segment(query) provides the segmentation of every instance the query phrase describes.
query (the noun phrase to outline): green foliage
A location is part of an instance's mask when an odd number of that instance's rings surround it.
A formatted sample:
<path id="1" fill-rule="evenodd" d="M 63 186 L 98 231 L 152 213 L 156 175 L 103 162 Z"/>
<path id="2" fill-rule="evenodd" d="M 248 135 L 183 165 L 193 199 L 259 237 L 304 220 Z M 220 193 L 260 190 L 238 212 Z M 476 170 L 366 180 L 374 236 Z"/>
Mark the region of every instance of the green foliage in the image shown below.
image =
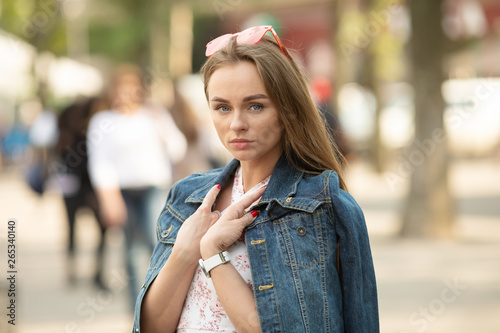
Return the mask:
<path id="1" fill-rule="evenodd" d="M 61 14 L 61 2 L 57 0 L 4 0 L 1 2 L 0 23 L 0 28 L 15 35 L 34 46 L 40 51 L 49 51 L 57 55 L 65 54 L 66 50 L 65 24 Z"/>
<path id="2" fill-rule="evenodd" d="M 89 37 L 90 35 L 90 52 L 94 54 L 102 54 L 107 56 L 117 62 L 135 62 L 140 63 L 147 62 L 149 51 L 149 27 L 145 19 L 138 17 L 131 17 L 130 19 L 122 22 L 111 25 L 95 23 L 90 26 Z"/>
<path id="3" fill-rule="evenodd" d="M 125 0 L 105 0 L 103 1 L 93 1 L 92 8 L 89 8 L 89 45 L 91 54 L 100 54 L 108 57 L 115 62 L 134 62 L 140 64 L 146 64 L 149 60 L 149 33 L 151 0 L 147 1 Z"/>
<path id="4" fill-rule="evenodd" d="M 88 0 L 86 12 L 89 22 L 89 32 L 88 30 L 90 52 L 106 56 L 117 62 L 126 61 L 141 63 L 147 62 L 149 45 L 149 15 L 150 7 L 146 1 L 124 0 L 110 0 L 96 1 Z M 63 15 L 62 0 L 2 0 L 0 14 L 0 28 L 15 35 L 34 46 L 38 51 L 49 51 L 57 55 L 63 55 L 67 54 L 66 43 L 67 34 L 65 20 Z M 161 17 L 162 13 L 154 13 Z"/>

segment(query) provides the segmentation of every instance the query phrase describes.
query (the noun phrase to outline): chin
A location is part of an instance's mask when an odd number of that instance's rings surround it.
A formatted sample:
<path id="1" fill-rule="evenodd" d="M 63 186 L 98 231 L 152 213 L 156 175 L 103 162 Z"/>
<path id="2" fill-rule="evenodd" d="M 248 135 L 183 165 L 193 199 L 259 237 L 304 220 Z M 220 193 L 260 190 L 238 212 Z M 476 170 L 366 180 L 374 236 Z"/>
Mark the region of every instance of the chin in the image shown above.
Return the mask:
<path id="1" fill-rule="evenodd" d="M 243 150 L 232 150 L 230 151 L 229 151 L 234 158 L 240 161 L 244 161 L 245 162 L 254 160 L 257 156 L 256 154 L 249 151 Z"/>
<path id="2" fill-rule="evenodd" d="M 233 157 L 238 160 L 241 161 L 245 162 L 250 161 L 254 159 L 254 156 L 249 156 L 248 154 L 236 153 L 232 153 Z"/>

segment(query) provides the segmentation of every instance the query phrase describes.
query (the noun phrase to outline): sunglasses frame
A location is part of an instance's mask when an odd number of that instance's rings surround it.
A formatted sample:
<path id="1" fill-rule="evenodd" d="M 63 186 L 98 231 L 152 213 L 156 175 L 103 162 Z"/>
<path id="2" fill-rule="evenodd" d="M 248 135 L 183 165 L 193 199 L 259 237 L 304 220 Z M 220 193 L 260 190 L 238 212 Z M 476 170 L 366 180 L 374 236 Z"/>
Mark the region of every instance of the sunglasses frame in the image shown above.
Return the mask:
<path id="1" fill-rule="evenodd" d="M 283 54 L 288 57 L 287 51 L 285 53 L 285 48 L 279 37 L 274 29 L 270 24 L 266 26 L 255 26 L 233 34 L 226 34 L 218 37 L 207 43 L 206 47 L 206 51 L 205 55 L 208 57 L 212 56 L 214 53 L 225 47 L 229 43 L 231 39 L 236 37 L 236 42 L 239 44 L 256 44 L 260 42 L 267 32 L 271 32 L 275 39 Z M 261 31 L 261 35 L 256 40 L 252 42 L 248 42 L 254 33 L 258 32 Z"/>

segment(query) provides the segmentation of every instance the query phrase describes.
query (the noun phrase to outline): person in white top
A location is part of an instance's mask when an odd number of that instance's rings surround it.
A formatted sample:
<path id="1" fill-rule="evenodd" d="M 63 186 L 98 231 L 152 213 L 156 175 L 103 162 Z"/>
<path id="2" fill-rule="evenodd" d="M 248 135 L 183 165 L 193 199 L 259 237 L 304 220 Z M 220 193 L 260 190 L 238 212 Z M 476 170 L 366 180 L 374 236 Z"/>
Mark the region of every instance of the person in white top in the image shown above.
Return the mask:
<path id="1" fill-rule="evenodd" d="M 172 165 L 178 162 L 184 157 L 187 147 L 186 139 L 176 126 L 167 110 L 147 107 L 144 102 L 144 90 L 141 72 L 137 67 L 129 65 L 119 67 L 111 82 L 109 94 L 110 110 L 98 112 L 90 120 L 87 133 L 88 163 L 90 179 L 97 192 L 103 221 L 108 226 L 124 227 L 126 243 L 126 258 L 132 306 L 140 288 L 136 273 L 137 267 L 133 255 L 134 247 L 141 243 L 145 244 L 151 252 L 156 242 L 155 223 L 172 180 Z"/>

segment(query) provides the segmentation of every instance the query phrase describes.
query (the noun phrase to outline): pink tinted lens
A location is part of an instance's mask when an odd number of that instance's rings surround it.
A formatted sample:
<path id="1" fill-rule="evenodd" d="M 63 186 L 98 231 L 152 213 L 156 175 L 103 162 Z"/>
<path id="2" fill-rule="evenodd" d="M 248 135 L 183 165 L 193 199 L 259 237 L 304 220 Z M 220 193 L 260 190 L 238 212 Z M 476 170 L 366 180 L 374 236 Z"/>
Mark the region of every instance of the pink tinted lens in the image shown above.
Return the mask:
<path id="1" fill-rule="evenodd" d="M 213 40 L 206 45 L 206 56 L 208 57 L 212 55 L 217 51 L 226 46 L 233 35 L 231 34 L 225 34 Z"/>
<path id="2" fill-rule="evenodd" d="M 253 27 L 245 30 L 240 33 L 237 38 L 237 42 L 241 44 L 256 44 L 262 39 L 266 32 L 271 30 L 273 28 L 270 26 L 256 26 L 258 27 Z"/>

